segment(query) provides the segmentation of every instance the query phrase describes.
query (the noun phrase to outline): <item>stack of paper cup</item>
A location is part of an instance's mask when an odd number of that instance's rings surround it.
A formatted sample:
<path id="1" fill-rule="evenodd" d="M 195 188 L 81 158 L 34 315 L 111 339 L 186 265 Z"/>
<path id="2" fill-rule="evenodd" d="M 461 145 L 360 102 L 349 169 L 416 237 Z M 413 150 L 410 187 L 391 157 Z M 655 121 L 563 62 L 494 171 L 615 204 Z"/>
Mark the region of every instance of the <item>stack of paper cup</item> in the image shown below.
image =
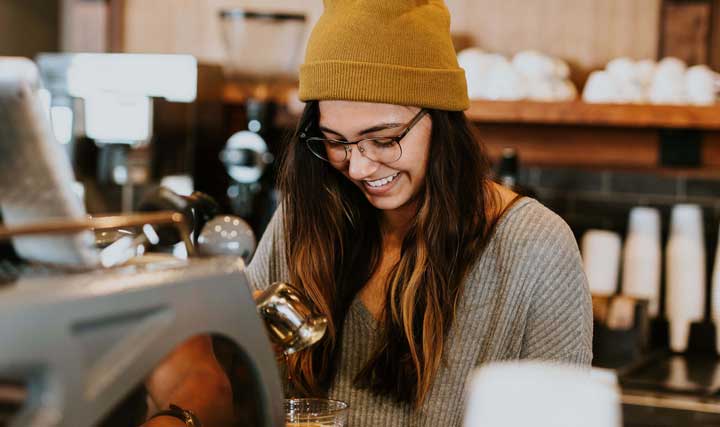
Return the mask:
<path id="1" fill-rule="evenodd" d="M 581 240 L 581 249 L 584 267 L 587 277 L 591 294 L 599 296 L 609 296 L 615 294 L 617 290 L 619 267 L 621 244 L 621 238 L 619 234 L 611 231 L 601 230 L 588 230 L 583 236 Z"/>
<path id="2" fill-rule="evenodd" d="M 468 382 L 467 398 L 464 423 L 464 427 L 524 427 L 528 426 L 543 427 L 618 427 L 622 425 L 621 407 L 617 381 L 612 378 L 615 374 L 604 372 L 600 375 L 593 375 L 590 370 L 569 366 L 532 361 L 489 364 L 476 371 Z"/>
<path id="3" fill-rule="evenodd" d="M 631 210 L 628 229 L 623 252 L 622 295 L 649 300 L 648 312 L 651 317 L 656 317 L 659 313 L 659 301 L 661 278 L 661 270 L 660 215 L 658 210 L 650 207 L 636 207 Z"/>
<path id="4" fill-rule="evenodd" d="M 718 245 L 716 249 L 712 278 L 712 307 L 711 311 L 712 319 L 715 325 L 716 335 L 716 350 L 720 355 L 720 234 L 718 240 Z"/>
<path id="5" fill-rule="evenodd" d="M 666 315 L 670 325 L 670 346 L 673 351 L 684 352 L 687 348 L 691 323 L 703 320 L 704 309 L 706 276 L 705 272 L 706 262 L 701 208 L 696 205 L 683 204 L 674 206 L 672 213 L 670 234 L 667 245 L 666 254 Z"/>

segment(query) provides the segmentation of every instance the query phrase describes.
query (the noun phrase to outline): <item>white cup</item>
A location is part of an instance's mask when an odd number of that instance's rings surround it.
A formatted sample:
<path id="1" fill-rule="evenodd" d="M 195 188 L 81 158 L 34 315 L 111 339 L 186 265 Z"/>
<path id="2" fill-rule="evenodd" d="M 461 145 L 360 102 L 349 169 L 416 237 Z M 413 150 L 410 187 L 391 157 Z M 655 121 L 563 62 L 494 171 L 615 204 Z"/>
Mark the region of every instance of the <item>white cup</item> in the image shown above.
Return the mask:
<path id="1" fill-rule="evenodd" d="M 716 328 L 716 348 L 719 354 L 720 352 L 720 234 L 718 240 L 718 246 L 716 249 L 712 275 L 712 285 L 711 316 Z M 718 377 L 720 380 L 720 366 L 718 369 Z"/>
<path id="2" fill-rule="evenodd" d="M 685 76 L 685 85 L 687 101 L 691 104 L 698 105 L 714 105 L 716 96 L 715 86 L 716 74 L 710 68 L 705 65 L 697 65 L 687 69 Z"/>
<path id="3" fill-rule="evenodd" d="M 497 59 L 478 48 L 468 48 L 458 53 L 458 63 L 465 71 L 468 90 L 468 94 L 471 99 L 477 99 L 482 98 L 483 89 L 484 82 L 487 71 Z"/>
<path id="4" fill-rule="evenodd" d="M 706 264 L 702 216 L 702 211 L 698 205 L 682 204 L 674 207 L 672 212 L 670 234 L 666 249 L 666 316 L 670 323 L 670 346 L 673 351 L 684 352 L 687 348 L 691 323 L 703 320 L 704 310 L 706 278 L 705 268 Z"/>
<path id="5" fill-rule="evenodd" d="M 686 104 L 685 75 L 686 66 L 684 62 L 676 58 L 669 57 L 660 61 L 656 69 L 649 91 L 649 98 L 652 103 L 659 104 Z"/>
<path id="6" fill-rule="evenodd" d="M 617 103 L 621 96 L 613 78 L 606 71 L 593 71 L 590 75 L 585 86 L 582 97 L 583 101 L 590 103 Z"/>
<path id="7" fill-rule="evenodd" d="M 512 64 L 517 71 L 530 78 L 541 79 L 548 79 L 556 77 L 557 65 L 555 59 L 550 56 L 544 54 L 537 51 L 529 50 L 525 50 L 517 53 L 512 59 Z"/>
<path id="8" fill-rule="evenodd" d="M 619 389 L 613 373 L 605 371 L 594 375 L 591 370 L 577 367 L 536 361 L 518 361 L 497 363 L 486 365 L 474 372 L 468 382 L 467 398 L 464 423 L 464 427 L 524 427 L 528 426 L 543 427 L 620 427 L 622 423 Z"/>
<path id="9" fill-rule="evenodd" d="M 659 301 L 661 281 L 661 236 L 660 214 L 657 209 L 648 207 L 635 207 L 630 212 L 628 229 L 623 251 L 623 262 L 621 286 L 623 295 L 649 300 L 648 312 L 651 317 L 656 317 L 659 313 Z"/>
<path id="10" fill-rule="evenodd" d="M 614 79 L 624 81 L 633 81 L 636 77 L 636 72 L 635 61 L 626 57 L 621 57 L 611 60 L 606 66 L 606 70 Z"/>
<path id="11" fill-rule="evenodd" d="M 484 95 L 487 99 L 502 101 L 514 101 L 526 98 L 527 94 L 527 85 L 525 76 L 516 70 L 510 62 L 505 59 L 496 61 L 487 73 L 485 82 Z"/>
<path id="12" fill-rule="evenodd" d="M 636 77 L 638 81 L 643 88 L 648 88 L 652 82 L 657 67 L 657 63 L 655 61 L 646 59 L 647 60 L 641 60 L 636 62 L 635 66 L 636 70 Z"/>
<path id="13" fill-rule="evenodd" d="M 621 245 L 621 238 L 619 234 L 611 231 L 601 230 L 588 230 L 583 236 L 581 240 L 581 249 L 584 268 L 588 281 L 590 290 L 593 295 L 602 296 L 609 296 L 615 294 L 617 290 Z"/>

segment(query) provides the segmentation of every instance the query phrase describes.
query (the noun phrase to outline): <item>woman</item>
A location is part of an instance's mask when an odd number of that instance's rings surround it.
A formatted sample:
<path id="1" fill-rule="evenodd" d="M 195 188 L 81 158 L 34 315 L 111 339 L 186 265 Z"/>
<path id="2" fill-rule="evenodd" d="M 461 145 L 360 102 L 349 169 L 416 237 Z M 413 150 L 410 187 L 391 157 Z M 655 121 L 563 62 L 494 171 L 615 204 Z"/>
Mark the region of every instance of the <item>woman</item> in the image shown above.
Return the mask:
<path id="1" fill-rule="evenodd" d="M 290 143 L 280 176 L 283 204 L 266 231 L 247 273 L 257 288 L 282 279 L 298 286 L 330 320 L 327 337 L 315 348 L 290 358 L 287 368 L 294 394 L 325 395 L 351 403 L 351 425 L 431 425 L 438 422 L 460 424 L 465 380 L 473 367 L 493 360 L 539 358 L 588 365 L 591 360 L 592 319 L 589 295 L 575 240 L 564 222 L 536 201 L 518 196 L 490 181 L 490 165 L 462 112 L 468 105 L 464 74 L 458 67 L 449 32 L 449 16 L 441 1 L 326 1 L 326 11 L 313 31 L 300 77 L 300 96 L 307 104 L 295 139 Z"/>
<path id="2" fill-rule="evenodd" d="M 592 315 L 588 290 L 575 239 L 564 221 L 533 199 L 522 198 L 490 181 L 490 165 L 462 111 L 469 106 L 464 73 L 458 66 L 450 37 L 448 12 L 441 0 L 325 0 L 326 10 L 311 34 L 300 78 L 300 96 L 307 104 L 295 137 L 289 144 L 280 175 L 283 202 L 262 238 L 247 275 L 258 290 L 275 281 L 288 281 L 298 287 L 330 321 L 326 337 L 313 348 L 290 357 L 286 366 L 291 382 L 287 387 L 293 395 L 327 396 L 349 402 L 351 408 L 349 426 L 461 425 L 464 384 L 473 367 L 496 360 L 541 359 L 585 365 L 591 362 Z"/>

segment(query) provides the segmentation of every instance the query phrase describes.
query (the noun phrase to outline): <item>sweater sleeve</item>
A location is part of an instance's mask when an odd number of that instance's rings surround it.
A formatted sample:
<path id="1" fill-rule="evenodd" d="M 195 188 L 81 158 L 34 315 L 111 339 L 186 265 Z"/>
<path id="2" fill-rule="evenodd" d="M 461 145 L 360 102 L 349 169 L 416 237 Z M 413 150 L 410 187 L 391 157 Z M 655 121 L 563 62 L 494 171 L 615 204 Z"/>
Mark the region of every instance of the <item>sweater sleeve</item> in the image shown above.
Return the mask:
<path id="1" fill-rule="evenodd" d="M 528 248 L 532 259 L 533 281 L 533 289 L 530 296 L 528 317 L 522 345 L 521 358 L 554 361 L 582 365 L 590 365 L 592 358 L 592 330 L 593 326 L 591 298 L 578 247 L 571 230 L 561 218 L 545 208 L 541 220 L 545 223 L 541 235 L 535 236 Z"/>
<path id="2" fill-rule="evenodd" d="M 266 288 L 272 283 L 278 281 L 288 281 L 289 276 L 285 256 L 285 251 L 283 227 L 283 218 L 282 207 L 278 207 L 261 238 L 255 253 L 248 266 L 245 271 L 252 288 L 262 290 Z"/>

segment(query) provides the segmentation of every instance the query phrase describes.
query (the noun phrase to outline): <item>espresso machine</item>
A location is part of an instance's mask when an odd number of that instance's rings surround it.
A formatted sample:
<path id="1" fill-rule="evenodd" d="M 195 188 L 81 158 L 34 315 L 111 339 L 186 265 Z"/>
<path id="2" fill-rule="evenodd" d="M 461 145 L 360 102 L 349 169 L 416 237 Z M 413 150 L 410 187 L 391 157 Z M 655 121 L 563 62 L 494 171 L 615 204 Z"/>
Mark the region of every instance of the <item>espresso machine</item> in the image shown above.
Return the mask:
<path id="1" fill-rule="evenodd" d="M 236 364 L 227 366 L 245 374 L 241 386 L 233 382 L 234 403 L 246 413 L 254 415 L 251 425 L 284 426 L 281 383 L 265 320 L 259 313 L 244 271 L 243 257 L 252 252 L 254 243 L 240 219 L 221 215 L 209 221 L 197 236 L 193 236 L 194 209 L 89 217 L 80 198 L 72 188 L 73 172 L 63 145 L 55 139 L 45 104 L 41 102 L 39 74 L 31 60 L 0 57 L 0 196 L 0 242 L 12 242 L 15 254 L 0 257 L 0 374 L 0 426 L 126 426 L 142 424 L 145 413 L 140 411 L 137 419 L 118 409 L 128 401 L 144 404 L 144 398 L 136 393 L 150 373 L 179 345 L 198 335 L 209 335 L 229 349 Z M 186 258 L 152 251 L 154 246 L 176 242 L 162 242 L 175 237 L 185 248 Z M 322 322 L 314 319 L 311 328 L 321 336 Z M 304 324 L 284 325 L 287 333 Z M 278 300 L 265 297 L 265 306 Z M 283 307 L 272 312 L 292 313 Z"/>
<path id="2" fill-rule="evenodd" d="M 152 179 L 153 143 L 153 115 L 155 98 L 180 103 L 192 103 L 197 97 L 197 60 L 189 55 L 114 54 L 61 54 L 47 53 L 38 55 L 37 60 L 43 84 L 46 89 L 53 132 L 69 156 L 76 173 L 84 185 L 93 187 L 87 190 L 88 204 L 96 211 L 133 211 L 140 194 L 138 190 L 150 184 Z M 184 185 L 192 191 L 192 183 Z M 169 157 L 173 153 L 163 153 Z"/>
<path id="3" fill-rule="evenodd" d="M 219 156 L 231 179 L 227 192 L 227 196 L 234 213 L 248 220 L 257 234 L 261 235 L 277 206 L 279 197 L 275 184 L 278 163 L 287 134 L 286 130 L 278 124 L 278 118 L 284 111 L 287 101 L 289 88 L 295 87 L 306 27 L 306 15 L 297 13 L 260 11 L 243 9 L 228 9 L 220 12 L 221 27 L 227 53 L 227 57 L 224 68 L 226 80 L 241 92 L 245 98 L 243 124 L 239 128 L 234 123 L 229 126 L 235 130 Z"/>

